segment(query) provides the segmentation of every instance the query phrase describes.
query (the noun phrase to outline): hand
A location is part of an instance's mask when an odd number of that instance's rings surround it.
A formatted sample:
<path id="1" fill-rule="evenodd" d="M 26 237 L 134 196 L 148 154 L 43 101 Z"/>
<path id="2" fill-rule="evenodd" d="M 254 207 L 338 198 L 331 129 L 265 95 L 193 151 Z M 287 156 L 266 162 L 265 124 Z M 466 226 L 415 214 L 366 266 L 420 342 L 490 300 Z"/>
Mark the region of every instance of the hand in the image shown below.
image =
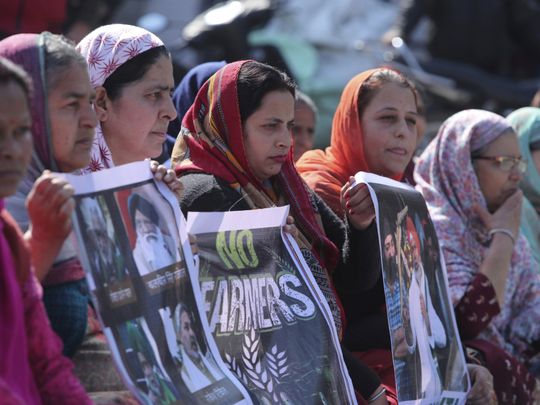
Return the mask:
<path id="1" fill-rule="evenodd" d="M 363 183 L 351 189 L 349 185 L 353 184 L 354 178 L 350 177 L 348 182 L 341 188 L 341 201 L 342 207 L 352 225 L 359 230 L 364 230 L 372 223 L 375 217 L 375 210 L 367 185 Z"/>
<path id="2" fill-rule="evenodd" d="M 72 230 L 71 215 L 75 206 L 73 198 L 74 190 L 70 184 L 65 180 L 53 174 L 46 169 L 41 176 L 35 182 L 26 200 L 26 204 L 31 224 L 31 238 L 35 241 L 52 242 L 63 242 Z"/>
<path id="3" fill-rule="evenodd" d="M 284 225 L 284 231 L 290 234 L 293 238 L 297 238 L 298 236 L 298 230 L 294 223 L 295 222 L 293 217 L 292 216 L 288 216 L 286 221 L 286 225 Z"/>
<path id="4" fill-rule="evenodd" d="M 521 209 L 523 201 L 523 194 L 521 190 L 517 190 L 493 213 L 489 213 L 486 208 L 476 205 L 473 208 L 488 230 L 498 228 L 502 228 L 510 230 L 516 240 L 519 231 L 521 216 Z"/>
<path id="5" fill-rule="evenodd" d="M 155 180 L 159 181 L 163 181 L 173 193 L 174 193 L 178 200 L 181 198 L 184 188 L 183 184 L 177 177 L 173 169 L 168 169 L 164 166 L 159 164 L 159 162 L 152 160 L 150 164 L 150 168 L 154 175 Z"/>
<path id="6" fill-rule="evenodd" d="M 467 364 L 468 371 L 471 379 L 472 388 L 468 394 L 466 403 L 469 405 L 495 405 L 498 403 L 493 384 L 493 377 L 487 368 L 474 364 Z"/>
<path id="7" fill-rule="evenodd" d="M 392 336 L 394 351 L 394 356 L 397 358 L 402 358 L 409 354 L 408 345 L 405 338 L 405 333 L 404 328 L 402 326 L 392 332 Z"/>

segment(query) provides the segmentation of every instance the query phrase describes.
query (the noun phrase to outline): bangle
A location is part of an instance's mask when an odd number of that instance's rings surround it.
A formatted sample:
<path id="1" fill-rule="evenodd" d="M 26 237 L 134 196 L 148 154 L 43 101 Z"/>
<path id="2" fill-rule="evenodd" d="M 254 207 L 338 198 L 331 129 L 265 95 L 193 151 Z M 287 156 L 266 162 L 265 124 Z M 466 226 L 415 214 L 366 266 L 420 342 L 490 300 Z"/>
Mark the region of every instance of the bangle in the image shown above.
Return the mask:
<path id="1" fill-rule="evenodd" d="M 515 238 L 513 234 L 510 230 L 503 228 L 495 228 L 490 230 L 488 235 L 489 235 L 491 239 L 492 237 L 495 233 L 501 233 L 507 235 L 511 240 L 513 245 L 515 245 Z"/>
<path id="2" fill-rule="evenodd" d="M 372 403 L 375 401 L 384 394 L 386 393 L 386 388 L 384 387 L 382 387 L 380 391 L 374 394 L 368 399 L 368 403 Z"/>

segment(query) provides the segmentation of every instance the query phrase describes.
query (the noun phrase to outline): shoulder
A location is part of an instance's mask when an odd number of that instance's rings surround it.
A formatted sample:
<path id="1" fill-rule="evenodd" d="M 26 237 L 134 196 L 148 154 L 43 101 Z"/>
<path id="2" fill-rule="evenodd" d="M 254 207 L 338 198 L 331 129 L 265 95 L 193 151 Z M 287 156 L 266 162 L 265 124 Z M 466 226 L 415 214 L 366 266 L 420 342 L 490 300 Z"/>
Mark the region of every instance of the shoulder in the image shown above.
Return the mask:
<path id="1" fill-rule="evenodd" d="M 204 173 L 188 173 L 179 178 L 185 187 L 180 202 L 181 208 L 184 213 L 188 211 L 227 211 L 241 196 L 239 192 L 234 189 L 226 182 L 213 175 Z M 236 209 L 249 209 L 249 207 L 239 207 Z"/>

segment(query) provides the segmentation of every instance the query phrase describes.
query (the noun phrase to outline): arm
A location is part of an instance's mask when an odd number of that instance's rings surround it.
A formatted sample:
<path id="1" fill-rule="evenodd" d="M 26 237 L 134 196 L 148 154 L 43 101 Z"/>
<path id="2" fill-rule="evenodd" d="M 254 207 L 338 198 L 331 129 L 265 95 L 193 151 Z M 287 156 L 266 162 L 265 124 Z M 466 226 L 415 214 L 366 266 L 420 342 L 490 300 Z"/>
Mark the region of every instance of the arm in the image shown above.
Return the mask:
<path id="1" fill-rule="evenodd" d="M 34 277 L 30 277 L 23 287 L 23 300 L 25 308 L 25 319 L 28 341 L 28 355 L 35 381 L 44 404 L 65 404 L 69 405 L 92 404 L 77 378 L 72 373 L 72 363 L 62 355 L 62 345 L 60 339 L 51 329 L 41 298 L 41 288 Z"/>

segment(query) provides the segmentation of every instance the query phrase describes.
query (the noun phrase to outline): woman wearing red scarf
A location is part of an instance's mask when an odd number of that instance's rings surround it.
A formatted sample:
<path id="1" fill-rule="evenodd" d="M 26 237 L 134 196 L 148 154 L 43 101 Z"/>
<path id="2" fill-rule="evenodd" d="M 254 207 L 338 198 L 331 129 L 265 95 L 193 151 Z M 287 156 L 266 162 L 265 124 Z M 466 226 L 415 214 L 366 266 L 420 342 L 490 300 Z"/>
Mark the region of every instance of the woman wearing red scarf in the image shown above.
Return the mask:
<path id="1" fill-rule="evenodd" d="M 243 61 L 226 65 L 207 81 L 200 90 L 194 103 L 183 119 L 183 128 L 173 151 L 172 161 L 176 172 L 184 184 L 184 193 L 180 203 L 183 211 L 213 211 L 244 210 L 290 204 L 291 214 L 298 229 L 297 241 L 332 311 L 337 330 L 341 332 L 343 322 L 341 306 L 332 285 L 331 274 L 348 271 L 356 261 L 357 255 L 348 249 L 350 241 L 355 238 L 356 231 L 346 229 L 343 223 L 316 194 L 309 190 L 295 169 L 293 159 L 291 130 L 294 117 L 294 102 L 295 88 L 288 77 L 272 67 L 253 61 Z M 380 383 L 374 373 L 358 362 L 351 364 L 345 352 L 346 363 L 356 388 L 366 399 L 378 393 Z"/>

